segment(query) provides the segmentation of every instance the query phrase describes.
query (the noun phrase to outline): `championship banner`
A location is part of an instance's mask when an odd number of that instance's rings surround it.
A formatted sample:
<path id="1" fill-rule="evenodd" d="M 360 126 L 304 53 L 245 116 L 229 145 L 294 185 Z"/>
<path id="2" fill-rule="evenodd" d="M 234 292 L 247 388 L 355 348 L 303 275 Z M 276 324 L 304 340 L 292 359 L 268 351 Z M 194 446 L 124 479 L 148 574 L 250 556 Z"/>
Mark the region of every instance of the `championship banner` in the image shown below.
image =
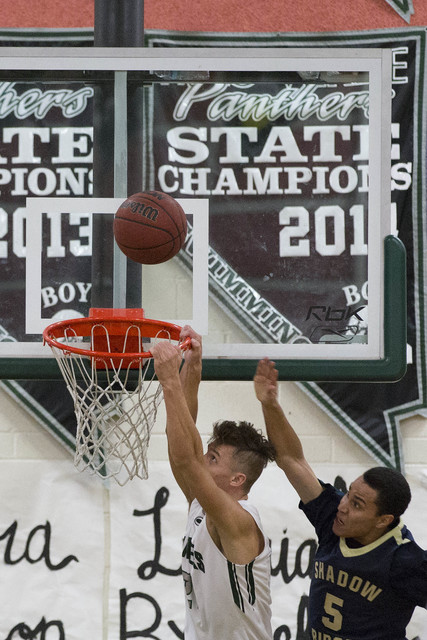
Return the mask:
<path id="1" fill-rule="evenodd" d="M 281 321 L 274 340 L 287 342 L 308 339 L 314 343 L 337 309 L 347 308 L 343 327 L 334 330 L 343 338 L 351 327 L 360 339 L 366 329 L 364 311 L 367 298 L 365 253 L 363 227 L 366 210 L 367 171 L 363 134 L 368 104 L 363 89 L 351 87 L 339 95 L 308 80 L 303 86 L 289 86 L 279 92 L 266 82 L 263 95 L 257 95 L 253 84 L 177 84 L 175 99 L 162 100 L 162 86 L 154 86 L 150 94 L 156 133 L 161 127 L 163 143 L 156 137 L 148 151 L 150 187 L 167 190 L 172 196 L 209 196 L 211 210 L 210 241 L 213 258 L 210 265 L 211 294 L 246 331 L 268 335 L 268 327 L 262 324 L 263 313 L 254 318 L 241 302 L 238 286 L 227 286 L 235 274 L 274 309 Z M 391 48 L 393 56 L 391 210 L 394 232 L 405 243 L 408 259 L 408 372 L 400 382 L 391 384 L 304 383 L 300 385 L 328 415 L 382 465 L 403 468 L 399 421 L 426 408 L 425 324 L 425 165 L 424 68 L 425 30 L 406 30 L 386 33 L 298 34 L 275 36 L 252 34 L 250 43 L 244 35 L 205 36 L 180 34 L 149 36 L 149 46 L 330 46 Z M 329 272 L 341 278 L 341 286 L 336 286 L 336 302 L 327 308 L 319 286 L 319 295 L 294 288 L 292 282 L 327 281 Z M 328 244 L 322 220 L 331 215 L 337 221 L 341 215 L 354 226 L 343 233 L 340 246 Z M 292 244 L 292 234 L 303 238 L 309 223 L 309 212 L 314 214 L 314 228 L 310 228 L 304 254 Z M 352 238 L 351 255 L 359 261 L 354 278 L 345 259 Z M 215 276 L 218 255 L 229 275 L 218 280 Z M 281 228 L 292 215 L 298 220 L 295 230 Z M 259 124 L 264 119 L 273 124 L 267 136 Z M 346 146 L 347 140 L 353 141 L 353 155 Z M 277 247 L 271 254 L 265 247 Z"/>
<path id="2" fill-rule="evenodd" d="M 367 329 L 364 316 L 367 281 L 366 213 L 367 209 L 367 151 L 364 138 L 367 132 L 368 94 L 366 87 L 344 86 L 338 91 L 314 82 L 282 85 L 266 81 L 261 83 L 200 83 L 153 84 L 149 100 L 153 106 L 152 137 L 145 166 L 148 175 L 157 176 L 150 187 L 178 196 L 208 197 L 210 209 L 209 241 L 213 256 L 220 258 L 222 275 L 225 265 L 274 309 L 279 317 L 287 319 L 288 324 L 266 322 L 264 313 L 251 314 L 251 307 L 239 306 L 246 290 L 232 279 L 232 286 L 227 290 L 228 277 L 215 277 L 219 267 L 210 259 L 211 289 L 215 297 L 220 297 L 234 319 L 254 335 L 272 333 L 272 342 L 320 342 L 326 333 L 325 288 L 330 273 L 339 274 L 334 290 L 328 291 L 327 304 L 334 310 L 346 308 L 346 313 L 335 330 L 343 332 L 342 340 L 347 340 L 346 333 L 350 325 L 359 339 L 363 340 Z"/>
<path id="3" fill-rule="evenodd" d="M 93 134 L 93 87 L 53 83 L 51 90 L 43 91 L 37 83 L 20 82 L 0 82 L 0 125 L 2 132 L 0 175 L 0 213 L 2 236 L 0 247 L 0 278 L 7 288 L 7 295 L 3 297 L 0 324 L 0 341 L 25 341 L 25 302 L 26 230 L 25 201 L 28 196 L 92 196 Z M 85 217 L 73 216 L 65 228 L 56 219 L 50 218 L 43 234 L 51 239 L 48 260 L 44 261 L 43 268 L 45 274 L 41 292 L 41 308 L 46 316 L 60 320 L 64 309 L 72 309 L 72 315 L 87 315 L 89 307 L 89 293 L 91 286 L 91 246 L 89 221 Z M 0 387 L 11 395 L 45 428 L 72 453 L 74 449 L 76 423 L 72 399 L 62 382 L 1 380 Z M 85 47 L 93 45 L 93 30 L 73 32 L 52 30 L 42 34 L 6 30 L 0 32 L 0 46 L 21 46 Z M 64 241 L 71 248 L 74 260 L 65 260 Z M 57 273 L 67 273 L 66 277 L 58 282 Z"/>
<path id="4" fill-rule="evenodd" d="M 180 570 L 182 537 L 185 531 L 187 504 L 172 475 L 167 462 L 151 462 L 147 481 L 135 480 L 120 488 L 115 482 L 109 487 L 87 473 L 78 474 L 70 461 L 3 461 L 0 470 L 0 483 L 9 490 L 3 495 L 0 519 L 0 556 L 2 561 L 0 637 L 4 640 L 23 638 L 38 640 L 69 640 L 149 638 L 153 640 L 183 640 L 185 610 L 183 580 Z M 271 566 L 272 622 L 273 640 L 309 640 L 307 625 L 307 601 L 316 542 L 313 528 L 298 507 L 298 496 L 276 465 L 269 465 L 251 490 L 250 499 L 258 509 L 265 532 L 271 541 L 272 555 Z M 427 488 L 420 478 L 410 478 L 413 497 L 404 520 L 420 546 L 426 547 L 427 515 L 424 507 Z M 364 471 L 359 466 L 337 465 L 316 467 L 316 472 L 324 481 L 334 483 L 343 489 Z M 427 636 L 427 618 L 425 610 L 417 608 L 408 627 L 407 640 L 425 640 Z"/>
<path id="5" fill-rule="evenodd" d="M 175 197 L 209 197 L 211 207 L 209 269 L 211 296 L 251 340 L 281 342 L 320 341 L 331 328 L 331 315 L 337 337 L 344 340 L 349 333 L 363 341 L 366 330 L 366 248 L 364 232 L 367 209 L 366 119 L 369 105 L 364 87 L 350 85 L 341 92 L 319 85 L 309 75 L 297 86 L 275 87 L 274 82 L 265 82 L 264 95 L 257 93 L 250 82 L 225 83 L 172 82 L 152 83 L 145 108 L 146 134 L 151 143 L 145 148 L 142 189 L 157 188 Z M 425 95 L 425 30 L 406 29 L 397 31 L 329 34 L 250 34 L 223 34 L 147 33 L 147 46 L 390 47 L 393 57 L 391 215 L 408 255 L 408 372 L 400 382 L 391 384 L 305 383 L 300 386 L 352 438 L 381 464 L 403 468 L 399 422 L 426 409 L 425 309 Z M 25 222 L 25 198 L 37 196 L 92 196 L 93 91 L 90 83 L 54 84 L 43 92 L 38 83 L 0 82 L 0 120 L 3 132 L 0 171 L 0 213 L 2 224 L 0 275 L 7 288 L 0 321 L 0 340 L 18 341 L 24 338 Z M 58 319 L 64 314 L 87 315 L 92 284 L 90 266 L 92 252 L 90 220 L 74 214 L 61 224 L 56 216 L 46 217 L 47 254 L 44 259 L 41 298 L 43 317 Z M 74 447 L 75 422 L 72 403 L 63 383 L 5 381 L 0 384 L 17 399 L 70 450 Z M 329 272 L 338 278 L 334 302 L 327 306 L 315 283 L 327 281 Z M 87 37 L 64 38 L 50 43 L 87 44 Z M 314 283 L 314 294 L 293 287 L 293 281 Z M 309 238 L 298 245 L 303 254 L 296 253 L 293 234 Z M 191 232 L 181 260 L 191 255 Z M 347 259 L 351 254 L 358 269 L 350 273 Z M 290 235 L 287 223 L 291 217 L 298 220 Z M 342 314 L 336 327 L 336 310 Z"/>

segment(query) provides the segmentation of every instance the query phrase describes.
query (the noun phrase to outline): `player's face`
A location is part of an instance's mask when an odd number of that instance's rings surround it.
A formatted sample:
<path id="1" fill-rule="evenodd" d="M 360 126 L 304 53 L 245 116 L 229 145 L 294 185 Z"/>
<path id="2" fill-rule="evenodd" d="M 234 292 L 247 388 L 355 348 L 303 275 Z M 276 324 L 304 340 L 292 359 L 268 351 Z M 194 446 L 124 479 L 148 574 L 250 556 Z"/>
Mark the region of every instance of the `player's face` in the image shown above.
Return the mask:
<path id="1" fill-rule="evenodd" d="M 364 482 L 363 477 L 359 477 L 351 484 L 347 494 L 344 495 L 338 507 L 337 515 L 333 524 L 333 531 L 336 535 L 347 538 L 351 538 L 363 545 L 370 544 L 384 533 L 384 516 L 379 516 L 376 503 L 377 491 Z"/>
<path id="2" fill-rule="evenodd" d="M 217 485 L 225 490 L 228 489 L 231 479 L 233 476 L 233 457 L 234 449 L 231 445 L 217 444 L 214 442 L 208 445 L 207 451 L 205 454 L 205 461 L 208 467 L 210 473 Z"/>

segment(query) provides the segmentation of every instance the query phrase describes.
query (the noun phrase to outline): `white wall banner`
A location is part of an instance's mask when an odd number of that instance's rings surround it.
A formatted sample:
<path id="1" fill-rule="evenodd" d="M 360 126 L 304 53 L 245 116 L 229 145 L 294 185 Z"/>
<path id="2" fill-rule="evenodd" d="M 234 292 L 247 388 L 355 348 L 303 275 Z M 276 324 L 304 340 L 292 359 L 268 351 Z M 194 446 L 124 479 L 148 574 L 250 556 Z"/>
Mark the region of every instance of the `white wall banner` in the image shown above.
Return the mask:
<path id="1" fill-rule="evenodd" d="M 2 460 L 0 467 L 1 504 L 0 521 L 0 554 L 1 561 L 0 578 L 0 640 L 17 640 L 22 638 L 42 640 L 85 640 L 102 638 L 102 601 L 104 554 L 102 489 L 99 484 L 77 473 L 70 462 L 24 461 Z"/>
<path id="2" fill-rule="evenodd" d="M 112 483 L 108 490 L 98 478 L 76 472 L 71 461 L 1 461 L 0 482 L 3 489 L 0 517 L 0 603 L 0 640 L 127 640 L 131 638 L 150 638 L 154 640 L 174 640 L 183 638 L 184 618 L 184 594 L 180 571 L 182 539 L 186 521 L 187 505 L 172 476 L 167 462 L 150 462 L 150 477 L 144 481 L 135 480 L 122 487 Z M 258 507 L 266 532 L 272 543 L 272 587 L 274 640 L 307 640 L 307 599 L 310 581 L 309 577 L 316 546 L 313 528 L 298 509 L 296 495 L 277 466 L 270 465 L 251 491 L 251 499 Z M 404 519 L 420 546 L 427 547 L 427 514 L 425 509 L 427 490 L 420 477 L 409 478 L 414 498 Z M 360 466 L 319 466 L 315 472 L 326 481 L 346 486 L 364 471 Z M 427 612 L 417 608 L 408 630 L 408 640 L 427 640 Z"/>
<path id="3" fill-rule="evenodd" d="M 183 637 L 184 619 L 184 592 L 180 573 L 181 543 L 185 528 L 187 505 L 172 476 L 167 462 L 150 463 L 149 480 L 129 483 L 124 487 L 112 487 L 110 493 L 111 517 L 111 563 L 108 640 L 125 640 L 129 638 L 152 638 L 156 640 L 175 640 Z M 266 531 L 272 542 L 272 574 L 273 622 L 274 640 L 307 640 L 307 600 L 310 582 L 310 573 L 316 548 L 316 542 L 313 528 L 299 509 L 297 496 L 282 472 L 274 465 L 270 465 L 251 491 L 250 499 L 258 508 Z M 424 509 L 427 490 L 416 477 L 411 479 L 413 499 L 405 520 L 421 546 L 427 547 L 427 515 Z M 333 483 L 337 480 L 341 486 L 349 484 L 366 469 L 357 466 L 323 466 L 315 470 L 323 480 Z M 408 633 L 408 639 L 427 638 L 427 612 L 420 609 L 415 614 Z"/>

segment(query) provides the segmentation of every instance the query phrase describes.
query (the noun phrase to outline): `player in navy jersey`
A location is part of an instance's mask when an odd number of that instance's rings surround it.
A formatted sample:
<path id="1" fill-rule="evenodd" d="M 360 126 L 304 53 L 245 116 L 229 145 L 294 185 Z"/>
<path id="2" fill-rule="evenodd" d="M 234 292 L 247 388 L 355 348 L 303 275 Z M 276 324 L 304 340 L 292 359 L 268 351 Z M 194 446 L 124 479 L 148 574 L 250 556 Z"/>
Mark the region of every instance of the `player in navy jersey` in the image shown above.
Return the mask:
<path id="1" fill-rule="evenodd" d="M 182 353 L 178 346 L 165 342 L 155 345 L 152 349 L 157 377 L 163 388 L 167 419 L 166 428 L 171 469 L 190 506 L 182 553 L 182 571 L 185 589 L 186 618 L 184 636 L 186 640 L 272 640 L 270 579 L 271 571 L 271 550 L 268 538 L 263 531 L 257 510 L 248 499 L 249 490 L 269 461 L 274 459 L 274 448 L 262 433 L 246 422 L 223 421 L 215 424 L 212 437 L 204 455 L 201 438 L 195 424 L 198 403 L 197 394 L 201 378 L 202 358 L 201 338 L 190 327 L 185 326 L 180 337 L 192 337 L 192 348 L 185 353 L 185 362 L 180 372 Z"/>
<path id="2" fill-rule="evenodd" d="M 400 518 L 409 504 L 411 497 L 409 485 L 403 475 L 393 469 L 376 467 L 367 471 L 350 485 L 348 492 L 344 494 L 330 485 L 319 481 L 304 456 L 300 440 L 286 418 L 277 398 L 278 373 L 273 362 L 266 359 L 259 362 L 254 379 L 256 396 L 261 403 L 269 438 L 276 448 L 278 466 L 283 470 L 301 498 L 300 507 L 314 526 L 318 537 L 318 548 L 315 559 L 310 590 L 308 620 L 310 640 L 405 640 L 407 626 L 416 605 L 427 608 L 427 552 L 418 546 Z"/>

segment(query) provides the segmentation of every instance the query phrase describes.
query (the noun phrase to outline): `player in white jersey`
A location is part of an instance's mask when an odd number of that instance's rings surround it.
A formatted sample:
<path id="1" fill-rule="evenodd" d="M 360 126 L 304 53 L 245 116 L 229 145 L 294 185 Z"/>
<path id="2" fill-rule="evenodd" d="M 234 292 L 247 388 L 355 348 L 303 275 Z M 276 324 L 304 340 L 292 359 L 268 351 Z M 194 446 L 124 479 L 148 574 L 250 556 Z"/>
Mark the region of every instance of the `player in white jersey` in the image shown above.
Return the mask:
<path id="1" fill-rule="evenodd" d="M 187 529 L 184 541 L 182 566 L 186 597 L 185 640 L 271 640 L 270 549 L 268 540 L 262 530 L 258 512 L 248 501 L 248 492 L 268 462 L 274 459 L 274 449 L 267 439 L 249 423 L 225 421 L 216 424 L 205 455 L 200 436 L 195 424 L 198 405 L 197 397 L 202 368 L 201 339 L 189 326 L 183 328 L 182 337 L 192 337 L 192 348 L 185 353 L 185 364 L 179 373 L 182 355 L 178 347 L 167 342 L 155 345 L 152 349 L 156 374 L 163 388 L 167 419 L 167 433 L 170 464 L 175 477 L 190 505 Z"/>

